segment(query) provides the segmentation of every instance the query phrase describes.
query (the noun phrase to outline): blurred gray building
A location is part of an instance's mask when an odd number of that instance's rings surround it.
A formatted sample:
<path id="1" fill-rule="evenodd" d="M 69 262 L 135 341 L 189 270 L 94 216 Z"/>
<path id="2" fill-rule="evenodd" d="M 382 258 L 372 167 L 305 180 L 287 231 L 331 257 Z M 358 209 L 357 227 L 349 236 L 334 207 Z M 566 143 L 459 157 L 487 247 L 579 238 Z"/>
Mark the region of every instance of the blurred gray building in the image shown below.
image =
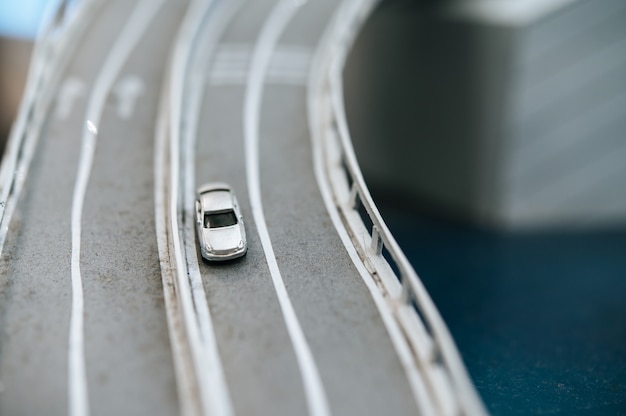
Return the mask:
<path id="1" fill-rule="evenodd" d="M 512 228 L 578 226 L 606 226 L 626 223 L 626 13 L 624 0 L 495 0 L 423 1 L 391 0 L 384 2 L 359 39 L 345 73 L 348 115 L 359 161 L 373 189 L 420 204 L 422 208 L 483 223 Z"/>

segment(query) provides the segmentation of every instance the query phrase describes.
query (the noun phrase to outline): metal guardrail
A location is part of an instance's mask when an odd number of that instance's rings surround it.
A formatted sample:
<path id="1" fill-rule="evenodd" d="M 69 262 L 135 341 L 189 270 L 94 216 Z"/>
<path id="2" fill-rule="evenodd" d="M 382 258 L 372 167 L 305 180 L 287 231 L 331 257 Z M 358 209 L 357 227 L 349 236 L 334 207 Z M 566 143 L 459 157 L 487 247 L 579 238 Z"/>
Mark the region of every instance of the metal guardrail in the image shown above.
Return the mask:
<path id="1" fill-rule="evenodd" d="M 322 124 L 327 130 L 322 134 L 325 150 L 323 158 L 337 209 L 360 258 L 376 283 L 392 312 L 417 366 L 430 404 L 421 404 L 426 411 L 444 415 L 480 415 L 488 414 L 471 381 L 448 329 L 418 276 L 389 230 L 375 204 L 364 180 L 352 145 L 343 102 L 343 69 L 347 54 L 356 37 L 357 32 L 376 5 L 376 0 L 363 1 L 350 1 L 338 14 L 329 37 L 334 40 L 328 43 L 334 45 L 328 59 L 325 85 L 322 98 L 328 102 L 320 105 L 326 109 Z"/>

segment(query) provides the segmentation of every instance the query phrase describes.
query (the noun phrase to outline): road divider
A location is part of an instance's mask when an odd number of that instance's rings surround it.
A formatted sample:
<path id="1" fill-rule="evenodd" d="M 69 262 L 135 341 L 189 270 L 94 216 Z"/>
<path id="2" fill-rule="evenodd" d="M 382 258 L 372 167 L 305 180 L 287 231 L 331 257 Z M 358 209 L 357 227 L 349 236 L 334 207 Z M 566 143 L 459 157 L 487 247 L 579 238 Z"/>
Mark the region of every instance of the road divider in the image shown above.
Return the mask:
<path id="1" fill-rule="evenodd" d="M 486 411 L 471 381 L 448 329 L 418 276 L 388 229 L 370 194 L 359 167 L 352 145 L 343 102 L 343 69 L 346 57 L 360 28 L 376 5 L 376 0 L 345 0 L 339 8 L 322 40 L 310 79 L 308 100 L 316 174 L 326 205 L 345 246 L 368 287 L 386 325 L 391 338 L 403 364 L 418 407 L 423 414 L 452 415 L 485 415 Z"/>

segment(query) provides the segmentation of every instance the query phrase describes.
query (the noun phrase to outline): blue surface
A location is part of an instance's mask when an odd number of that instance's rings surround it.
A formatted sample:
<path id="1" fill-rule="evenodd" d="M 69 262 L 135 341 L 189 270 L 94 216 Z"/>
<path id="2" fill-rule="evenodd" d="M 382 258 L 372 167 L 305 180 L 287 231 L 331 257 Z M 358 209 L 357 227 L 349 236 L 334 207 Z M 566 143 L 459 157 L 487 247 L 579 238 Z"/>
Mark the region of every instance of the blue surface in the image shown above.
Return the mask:
<path id="1" fill-rule="evenodd" d="M 471 375 L 490 412 L 495 415 L 541 414 L 594 415 L 626 415 L 626 229 L 594 232 L 502 233 L 426 218 L 383 203 L 380 207 L 388 224 L 427 288 L 453 334 Z"/>
<path id="2" fill-rule="evenodd" d="M 0 36 L 4 36 L 29 39 L 35 38 L 45 9 L 50 4 L 52 5 L 58 3 L 58 0 L 17 0 L 13 1 L 7 0 L 0 0 Z"/>

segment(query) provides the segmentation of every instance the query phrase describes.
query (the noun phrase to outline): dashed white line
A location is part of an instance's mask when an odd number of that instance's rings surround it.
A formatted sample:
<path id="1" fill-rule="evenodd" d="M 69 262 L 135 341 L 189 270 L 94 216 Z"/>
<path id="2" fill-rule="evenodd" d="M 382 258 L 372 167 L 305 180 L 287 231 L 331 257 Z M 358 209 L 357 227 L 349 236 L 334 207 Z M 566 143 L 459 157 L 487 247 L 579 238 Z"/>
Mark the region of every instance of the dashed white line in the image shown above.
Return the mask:
<path id="1" fill-rule="evenodd" d="M 302 2 L 279 1 L 265 22 L 257 41 L 252 57 L 245 97 L 244 118 L 244 134 L 246 154 L 246 171 L 251 208 L 285 322 L 291 340 L 302 377 L 309 413 L 313 415 L 329 415 L 330 411 L 323 385 L 314 359 L 284 284 L 275 256 L 264 215 L 260 188 L 259 145 L 260 109 L 264 80 L 269 66 L 272 53 L 280 35 Z"/>
<path id="2" fill-rule="evenodd" d="M 82 142 L 77 176 L 73 196 L 71 218 L 71 238 L 72 242 L 71 261 L 72 303 L 71 309 L 68 354 L 68 380 L 69 414 L 73 416 L 89 415 L 89 405 L 84 352 L 84 305 L 82 279 L 80 268 L 82 211 L 96 145 L 97 131 L 106 99 L 113 83 L 125 62 L 160 7 L 164 0 L 142 0 L 135 8 L 107 58 L 99 74 L 89 101 L 86 114 L 86 122 L 83 129 Z"/>
<path id="3" fill-rule="evenodd" d="M 306 85 L 307 80 L 312 59 L 312 53 L 311 48 L 300 46 L 281 45 L 275 49 L 269 65 L 267 76 L 267 82 L 271 83 L 293 85 Z"/>
<path id="4" fill-rule="evenodd" d="M 63 121 L 67 119 L 71 114 L 74 108 L 76 101 L 84 94 L 85 86 L 83 81 L 74 77 L 68 77 L 62 84 L 57 95 L 56 102 L 56 111 L 55 115 L 58 120 Z"/>
<path id="5" fill-rule="evenodd" d="M 308 72 L 312 57 L 312 51 L 308 47 L 285 45 L 277 45 L 272 54 L 268 67 L 265 82 L 269 83 L 287 85 L 305 85 L 308 78 Z M 219 48 L 214 59 L 214 63 L 210 70 L 208 80 L 211 85 L 243 85 L 248 79 L 248 69 L 253 51 L 251 45 L 245 44 L 223 44 Z"/>
<path id="6" fill-rule="evenodd" d="M 117 113 L 120 118 L 124 120 L 128 120 L 132 118 L 138 103 L 139 97 L 145 92 L 145 85 L 143 79 L 135 75 L 129 75 L 121 79 L 120 79 L 114 89 L 114 94 L 116 98 L 117 106 Z"/>

